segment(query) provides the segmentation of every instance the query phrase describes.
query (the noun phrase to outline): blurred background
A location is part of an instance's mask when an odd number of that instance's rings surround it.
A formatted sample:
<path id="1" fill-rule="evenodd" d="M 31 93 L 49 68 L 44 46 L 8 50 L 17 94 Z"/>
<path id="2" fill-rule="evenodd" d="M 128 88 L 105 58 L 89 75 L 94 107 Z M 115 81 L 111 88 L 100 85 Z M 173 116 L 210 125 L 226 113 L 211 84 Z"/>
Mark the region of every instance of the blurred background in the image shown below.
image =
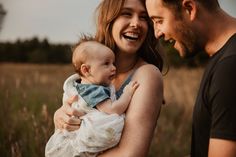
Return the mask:
<path id="1" fill-rule="evenodd" d="M 81 33 L 89 34 L 93 34 L 95 30 L 95 22 L 94 11 L 101 0 L 86 0 L 88 1 L 76 0 L 0 0 L 0 127 L 0 156 L 9 157 L 43 157 L 45 145 L 48 139 L 53 133 L 54 129 L 53 122 L 53 115 L 55 111 L 61 104 L 63 82 L 69 75 L 73 73 L 73 69 L 70 64 L 71 56 L 71 46 L 78 40 Z M 166 103 L 162 108 L 161 113 L 149 153 L 149 157 L 184 157 L 188 155 L 190 151 L 191 121 L 192 109 L 207 57 L 203 54 L 198 55 L 195 59 L 189 60 L 181 59 L 176 52 L 167 46 L 167 58 L 170 65 L 169 73 L 163 75 L 164 81 L 164 92 Z M 220 4 L 224 10 L 236 18 L 236 0 L 219 0 Z"/>

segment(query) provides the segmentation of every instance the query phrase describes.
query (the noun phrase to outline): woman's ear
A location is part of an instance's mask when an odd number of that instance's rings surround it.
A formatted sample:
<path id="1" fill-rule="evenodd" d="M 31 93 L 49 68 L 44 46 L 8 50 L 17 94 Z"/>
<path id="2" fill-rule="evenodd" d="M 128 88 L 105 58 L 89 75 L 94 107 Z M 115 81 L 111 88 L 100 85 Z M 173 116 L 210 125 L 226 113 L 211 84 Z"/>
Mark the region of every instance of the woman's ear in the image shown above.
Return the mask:
<path id="1" fill-rule="evenodd" d="M 89 73 L 90 69 L 90 66 L 85 64 L 82 64 L 80 69 L 83 76 L 87 76 L 86 77 L 90 75 L 90 71 Z"/>
<path id="2" fill-rule="evenodd" d="M 197 4 L 195 0 L 183 0 L 182 3 L 182 8 L 185 13 L 186 13 L 189 18 L 189 20 L 193 21 L 195 19 L 196 15 L 197 8 Z"/>

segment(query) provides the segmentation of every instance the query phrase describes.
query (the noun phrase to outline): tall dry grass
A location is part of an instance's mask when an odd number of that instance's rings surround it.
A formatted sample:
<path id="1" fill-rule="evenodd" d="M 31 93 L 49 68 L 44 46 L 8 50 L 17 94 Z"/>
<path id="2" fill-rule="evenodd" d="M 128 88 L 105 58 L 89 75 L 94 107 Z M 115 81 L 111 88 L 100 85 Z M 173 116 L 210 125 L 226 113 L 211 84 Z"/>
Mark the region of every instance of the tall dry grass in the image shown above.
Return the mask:
<path id="1" fill-rule="evenodd" d="M 64 80 L 70 73 L 72 68 L 70 66 L 56 65 L 41 65 L 19 64 L 0 64 L 0 102 L 1 106 L 0 111 L 0 126 L 0 156 L 9 157 L 44 157 L 44 148 L 45 144 L 53 130 L 53 124 L 52 119 L 54 111 L 60 106 L 62 94 L 62 84 Z"/>
<path id="2" fill-rule="evenodd" d="M 149 155 L 151 157 L 184 157 L 190 155 L 191 135 L 192 111 L 196 96 L 200 83 L 201 77 L 203 73 L 203 68 L 188 69 L 190 68 L 182 68 L 174 69 L 172 68 L 167 74 L 163 76 L 164 84 L 164 95 L 166 104 L 163 104 L 160 116 L 158 120 L 158 124 L 157 126 Z"/>
<path id="3" fill-rule="evenodd" d="M 48 139 L 53 132 L 54 128 L 53 123 L 53 115 L 56 109 L 61 105 L 62 89 L 63 82 L 73 71 L 71 66 L 67 65 L 45 65 L 23 64 L 0 64 L 0 138 L 0 156 L 9 157 L 43 157 L 45 145 Z M 150 150 L 149 157 L 179 157 L 189 154 L 190 148 L 191 120 L 192 108 L 196 94 L 200 78 L 202 74 L 202 69 L 190 69 L 183 68 L 179 69 L 171 69 L 169 73 L 164 78 L 166 104 L 163 105 L 157 128 L 155 134 Z"/>

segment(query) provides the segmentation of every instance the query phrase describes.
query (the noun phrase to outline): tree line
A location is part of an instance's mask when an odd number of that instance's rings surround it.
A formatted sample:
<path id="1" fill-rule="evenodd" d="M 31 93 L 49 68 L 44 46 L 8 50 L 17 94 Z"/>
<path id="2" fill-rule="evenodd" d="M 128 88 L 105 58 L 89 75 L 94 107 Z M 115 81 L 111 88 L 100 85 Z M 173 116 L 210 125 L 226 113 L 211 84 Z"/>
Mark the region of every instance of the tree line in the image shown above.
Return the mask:
<path id="1" fill-rule="evenodd" d="M 72 45 L 70 44 L 55 44 L 49 43 L 47 39 L 40 40 L 36 37 L 33 38 L 28 40 L 23 40 L 25 41 L 18 40 L 15 42 L 1 42 L 0 45 L 0 62 L 6 62 L 29 63 L 47 63 L 52 64 L 57 63 L 55 64 L 62 63 L 71 63 L 72 50 L 71 49 Z M 205 53 L 200 53 L 195 57 L 191 59 L 184 59 L 180 58 L 178 53 L 169 45 L 165 45 L 165 57 L 164 55 L 165 60 L 169 66 L 173 66 L 178 67 L 183 66 L 194 67 L 203 65 L 206 63 L 208 56 L 207 57 Z"/>
<path id="2" fill-rule="evenodd" d="M 71 45 L 69 44 L 50 44 L 47 39 L 41 40 L 40 40 L 36 37 L 33 38 L 29 40 L 23 40 L 25 41 L 18 40 L 14 43 L 10 42 L 1 42 L 0 45 L 0 53 L 1 57 L 0 58 L 0 62 L 8 62 L 29 63 L 67 63 L 71 62 Z"/>

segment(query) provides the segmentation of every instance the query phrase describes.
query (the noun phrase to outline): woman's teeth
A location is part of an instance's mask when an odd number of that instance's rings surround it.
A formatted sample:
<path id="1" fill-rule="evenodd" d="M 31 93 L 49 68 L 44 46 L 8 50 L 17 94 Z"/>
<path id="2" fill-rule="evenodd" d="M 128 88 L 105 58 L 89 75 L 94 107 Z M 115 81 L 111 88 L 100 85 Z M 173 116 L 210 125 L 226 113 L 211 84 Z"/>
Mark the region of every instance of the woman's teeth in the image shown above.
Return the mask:
<path id="1" fill-rule="evenodd" d="M 133 40 L 138 40 L 139 36 L 139 34 L 135 33 L 126 33 L 123 35 L 126 39 Z"/>

